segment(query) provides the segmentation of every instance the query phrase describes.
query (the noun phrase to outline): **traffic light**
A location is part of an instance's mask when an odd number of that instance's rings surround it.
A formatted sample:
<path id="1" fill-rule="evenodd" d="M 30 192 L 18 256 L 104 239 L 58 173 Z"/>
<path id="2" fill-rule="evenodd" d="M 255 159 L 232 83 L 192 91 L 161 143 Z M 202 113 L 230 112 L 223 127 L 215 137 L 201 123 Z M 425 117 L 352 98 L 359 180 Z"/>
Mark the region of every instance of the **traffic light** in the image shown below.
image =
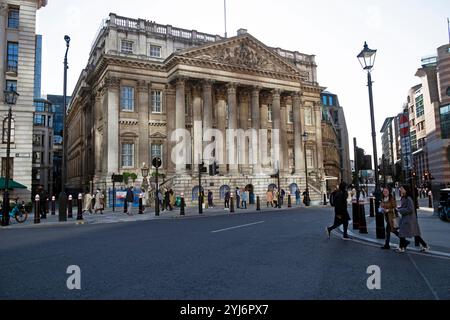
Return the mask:
<path id="1" fill-rule="evenodd" d="M 199 172 L 203 173 L 207 173 L 208 171 L 207 167 L 206 167 L 204 162 L 203 161 L 200 165 L 199 163 Z"/>
<path id="2" fill-rule="evenodd" d="M 210 176 L 215 176 L 219 175 L 219 166 L 215 160 L 210 166 L 209 164 L 209 172 Z"/>

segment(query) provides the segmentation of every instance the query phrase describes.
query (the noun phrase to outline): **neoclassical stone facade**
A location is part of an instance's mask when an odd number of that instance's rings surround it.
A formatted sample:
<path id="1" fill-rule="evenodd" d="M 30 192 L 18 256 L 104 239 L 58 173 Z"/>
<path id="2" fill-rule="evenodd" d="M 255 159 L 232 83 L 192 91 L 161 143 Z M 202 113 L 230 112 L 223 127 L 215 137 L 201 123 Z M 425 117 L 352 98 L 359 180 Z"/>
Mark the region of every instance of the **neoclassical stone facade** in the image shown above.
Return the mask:
<path id="1" fill-rule="evenodd" d="M 227 187 L 251 187 L 255 194 L 263 196 L 270 184 L 277 184 L 277 180 L 271 177 L 279 167 L 281 176 L 280 183 L 283 189 L 305 188 L 305 160 L 308 168 L 311 197 L 319 201 L 324 190 L 324 175 L 320 93 L 324 89 L 317 84 L 314 56 L 270 48 L 243 30 L 230 39 L 156 24 L 152 22 L 118 17 L 113 13 L 99 34 L 92 50 L 88 66 L 82 73 L 73 94 L 68 117 L 68 188 L 83 189 L 91 182 L 103 189 L 111 185 L 112 173 L 134 172 L 138 175 L 137 186 L 142 181 L 141 168 L 143 163 L 149 164 L 154 156 L 161 156 L 163 164 L 161 172 L 166 175 L 166 186 L 173 188 L 177 194 L 184 193 L 188 204 L 195 195 L 198 184 L 198 160 L 219 162 L 219 174 L 214 177 L 204 173 L 202 186 L 215 192 L 215 199 L 219 199 Z M 184 129 L 190 135 L 187 160 L 176 164 L 171 158 L 178 143 L 170 139 L 178 129 Z M 242 129 L 246 138 L 232 143 L 229 138 L 223 143 L 216 143 L 221 136 L 226 137 L 230 129 Z M 249 129 L 267 133 L 268 139 L 252 140 Z M 213 142 L 216 149 L 205 156 L 205 148 Z M 218 129 L 214 135 L 210 137 L 208 129 Z M 304 132 L 308 133 L 306 144 L 301 137 Z M 238 148 L 243 143 L 245 152 Z"/>

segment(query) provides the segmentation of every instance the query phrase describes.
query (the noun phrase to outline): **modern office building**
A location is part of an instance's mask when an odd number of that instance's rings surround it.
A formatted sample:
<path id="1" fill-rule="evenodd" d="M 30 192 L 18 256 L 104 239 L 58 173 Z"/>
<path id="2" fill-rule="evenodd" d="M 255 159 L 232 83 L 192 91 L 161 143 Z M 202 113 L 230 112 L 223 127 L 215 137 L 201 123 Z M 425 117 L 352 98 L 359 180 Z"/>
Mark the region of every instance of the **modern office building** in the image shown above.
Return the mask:
<path id="1" fill-rule="evenodd" d="M 6 158 L 6 139 L 2 138 L 2 143 L 0 147 L 1 167 L 2 174 L 4 175 L 7 160 L 10 164 L 11 178 L 28 187 L 28 190 L 15 190 L 15 194 L 25 201 L 30 200 L 32 183 L 32 155 L 33 149 L 32 142 L 33 128 L 34 98 L 34 85 L 36 45 L 36 11 L 47 4 L 47 0 L 2 0 L 0 4 L 0 77 L 1 90 L 0 109 L 0 118 L 3 128 L 2 133 L 7 132 L 8 114 L 9 106 L 4 104 L 3 91 L 12 86 L 20 95 L 16 104 L 12 109 L 11 153 L 9 159 Z"/>

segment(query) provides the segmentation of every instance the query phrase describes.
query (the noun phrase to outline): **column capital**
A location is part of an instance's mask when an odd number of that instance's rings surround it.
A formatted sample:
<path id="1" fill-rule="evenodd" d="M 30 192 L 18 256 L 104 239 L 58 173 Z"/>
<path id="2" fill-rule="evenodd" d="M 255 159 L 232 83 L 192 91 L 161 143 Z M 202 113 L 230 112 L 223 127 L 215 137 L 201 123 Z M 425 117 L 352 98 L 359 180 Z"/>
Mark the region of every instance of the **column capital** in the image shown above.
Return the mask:
<path id="1" fill-rule="evenodd" d="M 301 91 L 294 91 L 292 94 L 293 99 L 300 99 L 301 97 L 302 95 L 303 97 L 303 92 Z"/>
<path id="2" fill-rule="evenodd" d="M 280 99 L 280 97 L 282 92 L 283 91 L 279 89 L 275 89 L 271 91 L 272 93 L 272 97 L 275 99 Z"/>
<path id="3" fill-rule="evenodd" d="M 191 86 L 192 90 L 192 93 L 194 97 L 201 97 L 202 95 L 202 85 L 199 83 L 195 83 Z"/>
<path id="4" fill-rule="evenodd" d="M 139 91 L 144 91 L 144 92 L 149 90 L 149 85 L 150 83 L 144 80 L 138 80 L 137 85 L 138 92 Z"/>
<path id="5" fill-rule="evenodd" d="M 227 83 L 227 86 L 226 84 L 228 94 L 236 94 L 237 87 L 237 83 Z"/>
<path id="6" fill-rule="evenodd" d="M 188 78 L 183 76 L 177 76 L 179 77 L 175 78 L 175 82 L 177 87 L 181 87 L 181 86 L 185 87 L 186 86 L 186 82 Z"/>
<path id="7" fill-rule="evenodd" d="M 225 87 L 221 86 L 222 87 L 216 87 L 215 90 L 216 98 L 219 100 L 225 100 L 226 98 L 227 91 Z"/>
<path id="8" fill-rule="evenodd" d="M 212 87 L 215 82 L 214 80 L 208 79 L 203 79 L 201 82 L 202 86 L 204 90 Z"/>
<path id="9" fill-rule="evenodd" d="M 103 85 L 105 88 L 118 89 L 120 86 L 120 78 L 111 76 L 107 76 L 109 77 L 105 77 Z"/>
<path id="10" fill-rule="evenodd" d="M 251 92 L 252 96 L 256 96 L 258 95 L 259 97 L 260 92 L 262 89 L 262 87 L 260 86 L 254 86 L 251 88 Z"/>
<path id="11" fill-rule="evenodd" d="M 239 92 L 239 102 L 244 103 L 248 102 L 249 100 L 249 93 L 248 91 L 244 89 Z"/>

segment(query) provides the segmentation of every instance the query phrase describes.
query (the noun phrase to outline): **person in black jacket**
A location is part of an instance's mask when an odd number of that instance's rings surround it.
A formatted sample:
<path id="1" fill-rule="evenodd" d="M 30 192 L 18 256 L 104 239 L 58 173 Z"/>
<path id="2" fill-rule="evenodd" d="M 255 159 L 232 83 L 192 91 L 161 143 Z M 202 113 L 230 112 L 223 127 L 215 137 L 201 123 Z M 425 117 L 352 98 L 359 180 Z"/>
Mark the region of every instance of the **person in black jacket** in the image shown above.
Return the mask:
<path id="1" fill-rule="evenodd" d="M 347 190 L 347 186 L 345 182 L 341 182 L 339 186 L 339 190 L 334 197 L 335 218 L 333 226 L 326 228 L 327 235 L 330 239 L 331 231 L 333 230 L 341 225 L 345 226 L 344 227 L 344 234 L 343 239 L 348 240 L 350 239 L 347 233 L 348 226 L 350 218 L 347 208 L 347 201 L 348 195 Z"/>

